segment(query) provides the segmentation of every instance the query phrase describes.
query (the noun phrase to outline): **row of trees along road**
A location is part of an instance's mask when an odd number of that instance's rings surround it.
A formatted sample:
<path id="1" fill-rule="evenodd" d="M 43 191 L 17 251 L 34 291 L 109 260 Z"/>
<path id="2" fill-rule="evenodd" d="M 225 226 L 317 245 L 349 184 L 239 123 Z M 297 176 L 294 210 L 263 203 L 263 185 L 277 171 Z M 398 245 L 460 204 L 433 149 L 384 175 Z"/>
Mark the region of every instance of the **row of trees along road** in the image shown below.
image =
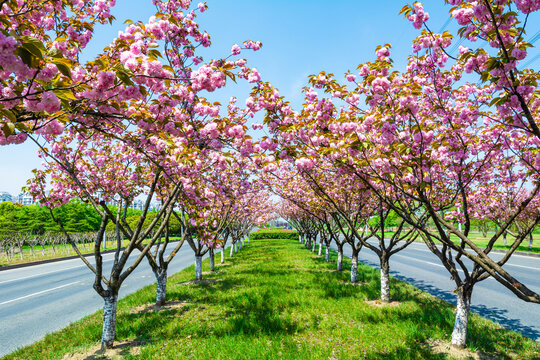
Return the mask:
<path id="1" fill-rule="evenodd" d="M 428 14 L 420 3 L 405 6 L 401 12 L 420 31 L 404 72 L 394 68 L 389 44 L 377 47 L 374 60 L 358 65 L 358 72 L 345 74 L 345 85 L 332 74 L 322 72 L 309 78 L 310 87 L 304 88 L 304 106 L 298 111 L 292 111 L 289 103 L 268 83 L 253 93 L 252 107 L 266 109 L 265 124 L 272 135 L 261 142 L 268 153 L 265 168 L 268 181 L 285 200 L 296 207 L 287 214 L 311 242 L 313 238 L 312 229 L 324 228 L 321 238 L 334 237 L 340 249 L 344 241 L 353 247 L 353 281 L 356 263 L 355 254 L 364 246 L 379 255 L 381 263 L 381 299 L 387 300 L 388 258 L 406 246 L 415 237 L 421 238 L 442 263 L 456 284 L 457 308 L 452 344 L 458 347 L 465 346 L 471 294 L 476 283 L 492 277 L 524 301 L 540 303 L 540 296 L 505 270 L 504 264 L 540 221 L 539 211 L 540 131 L 538 125 L 540 109 L 539 73 L 521 66 L 529 54 L 524 27 L 529 14 L 540 9 L 539 1 L 488 1 L 449 0 L 452 16 L 460 26 L 459 34 L 465 41 L 455 56 L 447 49 L 456 41 L 450 32 L 436 33 L 429 28 Z M 480 248 L 471 238 L 471 223 L 475 219 L 489 219 L 497 224 L 496 232 L 491 234 L 486 248 Z M 515 236 L 501 260 L 495 260 L 490 256 L 494 243 L 512 228 Z M 391 238 L 383 235 L 384 219 L 391 210 L 403 221 Z M 377 216 L 379 226 L 369 221 Z M 311 230 L 301 225 L 313 222 Z M 374 236 L 378 239 L 375 243 L 366 240 Z M 292 189 L 284 186 L 296 182 Z"/>
<path id="2" fill-rule="evenodd" d="M 389 44 L 378 48 L 374 60 L 358 66 L 359 74 L 346 73 L 347 85 L 340 84 L 334 76 L 323 72 L 310 77 L 303 108 L 297 111 L 239 55 L 247 49 L 258 50 L 262 44 L 248 40 L 223 57 L 207 61 L 196 54 L 200 47 L 210 47 L 210 37 L 195 20 L 207 7 L 202 3 L 155 0 L 156 14 L 147 22 L 130 23 L 99 55 L 83 64 L 79 62 L 81 51 L 91 42 L 94 24 L 113 21 L 109 11 L 112 1 L 60 2 L 4 2 L 0 23 L 1 53 L 0 144 L 20 143 L 29 139 L 39 145 L 47 165 L 28 183 L 28 190 L 51 210 L 77 197 L 90 204 L 99 213 L 100 223 L 95 242 L 95 263 L 80 257 L 95 275 L 94 289 L 104 300 L 102 347 L 113 345 L 118 292 L 123 282 L 146 257 L 161 283 L 168 259 L 163 257 L 171 217 L 181 224 L 181 241 L 188 241 L 197 259 L 229 238 L 237 244 L 244 229 L 272 214 L 268 196 L 256 183 L 273 185 L 274 191 L 306 212 L 315 224 L 302 234 L 314 242 L 317 228 L 335 241 L 343 238 L 358 251 L 365 246 L 379 255 L 385 284 L 385 260 L 417 236 L 423 239 L 456 281 L 458 308 L 452 342 L 456 346 L 465 346 L 469 303 L 474 284 L 491 276 L 526 301 L 540 302 L 540 296 L 503 269 L 503 265 L 538 222 L 537 205 L 540 131 L 537 122 L 540 104 L 537 72 L 517 67 L 528 55 L 523 26 L 528 14 L 540 8 L 539 1 L 448 0 L 466 43 L 455 57 L 446 51 L 454 40 L 450 33 L 434 34 L 427 25 L 428 15 L 420 3 L 404 7 L 402 12 L 420 32 L 404 72 L 393 70 Z M 207 99 L 214 90 L 227 86 L 227 79 L 250 82 L 255 88 L 241 109 L 233 97 L 226 108 Z M 507 210 L 489 219 L 498 219 L 498 229 L 485 249 L 481 249 L 469 238 L 472 218 L 488 218 L 495 208 Z M 111 271 L 104 273 L 101 243 L 109 221 L 115 224 L 117 246 Z M 496 261 L 489 256 L 493 243 L 517 221 L 523 224 L 502 260 Z M 269 135 L 256 143 L 247 133 L 246 120 L 263 110 Z M 395 212 L 403 222 L 397 235 L 389 239 L 381 234 L 376 246 L 366 240 L 372 235 L 378 236 L 390 211 Z M 138 196 L 145 197 L 145 206 L 135 226 L 127 222 L 127 206 Z M 78 246 L 59 218 L 50 213 L 78 255 Z M 280 172 L 300 183 L 296 190 L 284 186 Z M 151 201 L 160 201 L 161 207 L 146 226 Z M 255 200 L 259 201 L 257 209 L 247 209 L 259 217 L 246 219 L 245 206 Z M 316 203 L 312 208 L 301 194 L 305 193 Z M 127 246 L 121 251 L 121 235 L 127 239 Z M 377 226 L 367 216 L 380 218 Z M 450 233 L 459 238 L 458 242 L 450 241 Z M 453 225 L 462 222 L 463 231 Z M 167 290 L 158 284 L 158 292 Z"/>
<path id="3" fill-rule="evenodd" d="M 99 215 L 99 228 L 94 240 L 94 263 L 81 256 L 82 260 L 95 275 L 94 289 L 104 300 L 102 347 L 111 347 L 114 340 L 118 291 L 127 277 L 146 258 L 155 270 L 158 283 L 158 303 L 164 296 L 163 280 L 170 257 L 162 258 L 168 239 L 170 219 L 175 218 L 181 223 L 181 241 L 187 241 L 195 248 L 197 257 L 208 248 L 219 247 L 222 233 L 229 219 L 214 217 L 215 207 L 233 209 L 245 197 L 260 191 L 253 186 L 249 168 L 242 167 L 238 158 L 248 156 L 256 150 L 244 124 L 250 112 L 238 108 L 233 97 L 222 115 L 220 104 L 208 101 L 208 94 L 227 85 L 227 78 L 256 84 L 261 80 L 257 69 L 246 66 L 246 60 L 238 56 L 245 50 L 258 50 L 262 44 L 248 40 L 242 46 L 233 45 L 230 54 L 206 62 L 196 51 L 210 46 L 210 36 L 200 28 L 196 20 L 207 8 L 203 2 L 193 7 L 190 1 L 176 2 L 153 0 L 157 13 L 147 22 L 128 23 L 125 30 L 94 58 L 84 63 L 79 62 L 81 52 L 91 43 L 94 25 L 114 21 L 109 9 L 115 2 L 92 1 L 80 2 L 4 2 L 0 25 L 3 44 L 0 60 L 2 89 L 0 132 L 0 144 L 14 144 L 29 140 L 36 143 L 46 164 L 28 184 L 28 191 L 50 209 L 51 215 L 77 254 L 81 253 L 72 235 L 53 210 L 76 197 L 90 204 Z M 105 273 L 101 251 L 102 241 L 108 222 L 114 222 L 117 244 L 112 267 Z M 137 196 L 145 199 L 145 205 L 135 226 L 127 221 L 127 208 Z M 259 216 L 237 219 L 252 224 L 266 220 L 270 207 L 267 196 L 261 195 L 259 205 L 263 210 L 250 212 Z M 161 205 L 148 224 L 150 202 L 158 200 Z M 221 179 L 225 176 L 240 182 L 232 189 Z M 121 250 L 121 237 L 128 241 Z"/>

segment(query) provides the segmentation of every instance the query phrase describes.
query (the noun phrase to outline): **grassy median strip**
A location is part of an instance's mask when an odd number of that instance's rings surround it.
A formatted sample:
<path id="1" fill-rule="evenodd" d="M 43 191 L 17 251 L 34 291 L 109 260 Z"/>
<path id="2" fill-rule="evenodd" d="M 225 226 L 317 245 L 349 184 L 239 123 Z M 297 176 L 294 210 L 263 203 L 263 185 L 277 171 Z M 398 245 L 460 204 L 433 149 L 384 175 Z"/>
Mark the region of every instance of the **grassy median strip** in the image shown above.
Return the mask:
<path id="1" fill-rule="evenodd" d="M 389 306 L 365 301 L 377 299 L 379 292 L 378 271 L 368 266 L 360 266 L 359 273 L 360 285 L 348 284 L 349 271 L 334 272 L 335 263 L 328 264 L 292 239 L 256 239 L 227 262 L 226 266 L 216 266 L 217 273 L 203 273 L 206 280 L 193 284 L 194 271 L 193 266 L 169 278 L 168 286 L 169 305 L 157 310 L 152 305 L 155 295 L 155 286 L 149 286 L 120 301 L 117 328 L 117 350 L 102 356 L 96 353 L 101 335 L 101 312 L 89 316 L 59 332 L 49 335 L 41 341 L 10 355 L 6 359 L 118 358 L 133 359 L 406 359 L 448 359 L 453 357 L 436 352 L 436 344 L 440 341 L 449 341 L 453 318 L 453 308 L 446 303 L 392 278 L 391 294 L 395 303 Z M 540 344 L 516 333 L 504 330 L 501 326 L 473 314 L 469 327 L 469 350 L 495 358 L 533 359 L 540 356 Z M 203 270 L 209 270 L 208 259 L 203 265 Z"/>

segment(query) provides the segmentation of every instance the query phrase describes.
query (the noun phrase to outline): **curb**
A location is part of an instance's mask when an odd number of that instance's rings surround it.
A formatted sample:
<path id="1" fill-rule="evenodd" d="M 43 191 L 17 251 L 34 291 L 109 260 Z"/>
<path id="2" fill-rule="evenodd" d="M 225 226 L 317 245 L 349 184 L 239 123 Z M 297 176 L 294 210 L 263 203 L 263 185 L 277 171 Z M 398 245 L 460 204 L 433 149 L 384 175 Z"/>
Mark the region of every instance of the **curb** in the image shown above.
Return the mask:
<path id="1" fill-rule="evenodd" d="M 540 257 L 540 253 L 529 252 L 519 251 L 514 251 L 512 255 L 518 255 L 532 257 Z M 504 254 L 507 252 L 506 250 L 498 249 L 493 248 L 488 254 L 489 256 L 489 253 L 497 253 Z M 414 241 L 414 243 L 424 243 L 424 241 Z M 480 248 L 483 250 L 485 250 L 485 248 Z"/>
<path id="2" fill-rule="evenodd" d="M 0 272 L 8 270 L 38 265 L 68 260 L 81 258 L 77 255 L 72 255 L 70 256 L 62 257 L 50 259 L 36 261 L 16 264 L 3 266 L 0 266 Z M 110 250 L 102 251 L 101 254 L 106 254 L 111 253 L 116 251 L 116 249 Z M 82 255 L 85 257 L 89 257 L 94 256 L 94 253 L 90 253 Z M 119 250 L 123 250 L 126 248 L 122 248 Z"/>
<path id="3" fill-rule="evenodd" d="M 532 257 L 540 257 L 540 253 L 528 252 L 520 251 L 516 251 L 511 255 L 518 255 Z M 506 253 L 506 251 L 505 250 L 497 249 L 492 249 L 491 252 L 498 253 Z"/>

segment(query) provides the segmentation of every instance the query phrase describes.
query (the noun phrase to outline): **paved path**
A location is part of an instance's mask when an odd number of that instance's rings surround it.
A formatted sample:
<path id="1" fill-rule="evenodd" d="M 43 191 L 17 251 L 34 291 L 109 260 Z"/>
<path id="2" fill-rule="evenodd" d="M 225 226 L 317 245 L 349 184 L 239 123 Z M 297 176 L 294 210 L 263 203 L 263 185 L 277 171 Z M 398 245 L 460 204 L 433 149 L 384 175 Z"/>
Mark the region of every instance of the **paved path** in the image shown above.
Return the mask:
<path id="1" fill-rule="evenodd" d="M 80 259 L 62 261 L 9 270 L 0 271 L 0 357 L 9 353 L 22 346 L 28 345 L 42 338 L 48 333 L 59 330 L 85 316 L 93 313 L 103 307 L 103 300 L 92 287 L 94 278 L 92 273 Z M 126 280 L 120 289 L 120 298 L 130 294 L 143 287 L 155 282 L 155 277 L 145 258 L 141 263 Z M 192 249 L 185 243 L 169 266 L 169 274 L 173 274 L 193 264 L 194 256 Z M 115 254 L 104 254 L 104 268 L 110 269 Z M 220 254 L 216 253 L 216 257 L 219 261 Z"/>
<path id="2" fill-rule="evenodd" d="M 507 329 L 511 329 L 540 342 L 540 304 L 529 303 L 521 300 L 491 277 L 475 285 L 472 297 L 472 311 L 498 322 Z M 440 298 L 455 304 L 455 296 L 452 292 L 455 288 L 455 284 L 450 278 L 449 274 L 435 255 L 431 253 L 424 243 L 413 243 L 407 248 L 391 257 L 390 262 L 391 275 L 398 279 L 405 281 Z M 532 290 L 540 294 L 540 258 L 518 255 L 514 255 L 504 267 L 517 279 L 528 286 Z M 364 248 L 359 255 L 359 260 L 366 264 L 379 268 L 379 259 L 370 249 Z M 350 245 L 345 245 L 343 254 L 350 257 L 352 252 Z M 499 259 L 501 255 L 493 254 L 492 259 Z M 336 249 L 334 242 L 331 247 Z"/>

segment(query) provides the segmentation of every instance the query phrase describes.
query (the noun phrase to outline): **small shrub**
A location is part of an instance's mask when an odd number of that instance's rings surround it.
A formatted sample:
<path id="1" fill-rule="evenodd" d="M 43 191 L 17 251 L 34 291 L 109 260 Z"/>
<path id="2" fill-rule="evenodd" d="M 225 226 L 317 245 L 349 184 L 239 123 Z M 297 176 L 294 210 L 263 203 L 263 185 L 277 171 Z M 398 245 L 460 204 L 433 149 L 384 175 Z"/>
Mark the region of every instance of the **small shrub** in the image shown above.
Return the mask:
<path id="1" fill-rule="evenodd" d="M 284 230 L 258 230 L 260 231 L 250 233 L 249 236 L 251 240 L 258 239 L 284 239 L 299 240 L 298 231 Z"/>

